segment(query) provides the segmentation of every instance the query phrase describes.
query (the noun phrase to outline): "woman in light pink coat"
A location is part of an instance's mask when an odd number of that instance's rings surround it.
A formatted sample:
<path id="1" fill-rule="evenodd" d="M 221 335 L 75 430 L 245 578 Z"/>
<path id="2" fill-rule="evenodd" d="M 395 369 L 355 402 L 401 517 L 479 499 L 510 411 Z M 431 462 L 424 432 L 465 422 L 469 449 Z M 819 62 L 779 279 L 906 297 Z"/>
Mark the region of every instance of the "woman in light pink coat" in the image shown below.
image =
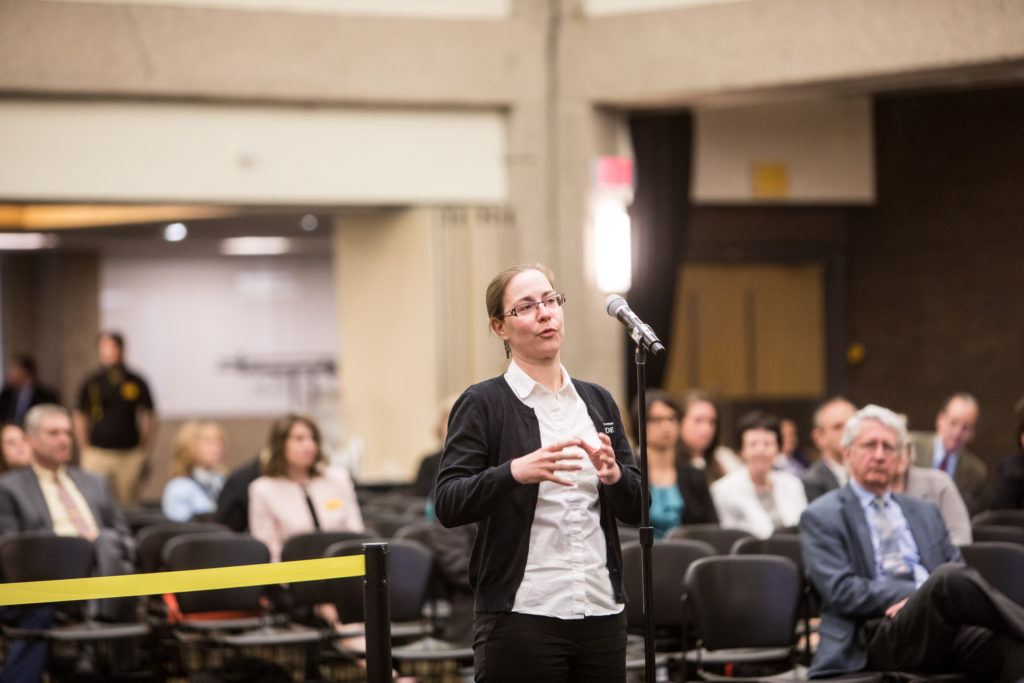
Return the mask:
<path id="1" fill-rule="evenodd" d="M 364 531 L 364 525 L 351 478 L 345 469 L 327 466 L 321 447 L 320 430 L 310 418 L 293 413 L 276 421 L 271 429 L 268 446 L 271 455 L 262 468 L 261 475 L 249 486 L 249 532 L 268 546 L 273 561 L 279 561 L 284 541 L 291 536 L 316 530 L 343 530 Z"/>

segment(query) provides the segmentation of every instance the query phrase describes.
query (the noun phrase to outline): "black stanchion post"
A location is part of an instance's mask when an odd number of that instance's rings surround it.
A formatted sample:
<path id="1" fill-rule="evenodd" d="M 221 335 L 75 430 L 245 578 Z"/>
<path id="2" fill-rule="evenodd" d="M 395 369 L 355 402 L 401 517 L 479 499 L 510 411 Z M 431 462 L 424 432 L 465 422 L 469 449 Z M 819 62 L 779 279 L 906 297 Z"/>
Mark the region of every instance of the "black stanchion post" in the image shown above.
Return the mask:
<path id="1" fill-rule="evenodd" d="M 392 677 L 390 626 L 389 575 L 389 558 L 387 543 L 367 543 L 362 545 L 365 557 L 364 604 L 367 679 L 368 683 L 391 683 Z"/>

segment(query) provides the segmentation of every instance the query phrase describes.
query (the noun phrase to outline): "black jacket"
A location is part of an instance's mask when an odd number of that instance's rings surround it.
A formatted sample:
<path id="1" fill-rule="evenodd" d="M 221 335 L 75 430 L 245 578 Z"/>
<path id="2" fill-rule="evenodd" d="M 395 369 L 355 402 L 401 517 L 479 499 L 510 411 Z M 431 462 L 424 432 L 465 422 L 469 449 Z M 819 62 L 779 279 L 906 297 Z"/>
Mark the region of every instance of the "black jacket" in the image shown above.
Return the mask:
<path id="1" fill-rule="evenodd" d="M 540 428 L 534 411 L 520 401 L 502 375 L 469 387 L 456 402 L 449 419 L 449 428 L 434 496 L 436 518 L 448 527 L 477 522 L 478 531 L 470 559 L 470 581 L 475 593 L 476 612 L 509 612 L 524 574 L 539 484 L 518 484 L 511 475 L 510 460 L 541 448 Z M 606 540 L 607 565 L 616 601 L 625 602 L 621 578 L 621 554 L 615 518 L 630 524 L 639 524 L 641 513 L 640 476 L 615 403 L 608 391 L 595 384 L 572 380 L 597 430 L 608 434 L 623 476 L 612 486 L 599 485 L 600 517 Z"/>

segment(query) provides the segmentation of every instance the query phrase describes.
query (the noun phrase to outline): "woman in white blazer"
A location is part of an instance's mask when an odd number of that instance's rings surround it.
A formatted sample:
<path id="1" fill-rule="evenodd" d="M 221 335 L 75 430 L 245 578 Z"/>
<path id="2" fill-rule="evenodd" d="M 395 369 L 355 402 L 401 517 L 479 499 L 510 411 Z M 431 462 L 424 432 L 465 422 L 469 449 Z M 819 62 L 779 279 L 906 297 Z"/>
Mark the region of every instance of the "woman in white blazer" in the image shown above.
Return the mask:
<path id="1" fill-rule="evenodd" d="M 760 411 L 752 411 L 742 416 L 738 422 L 737 431 L 740 453 L 745 465 L 713 483 L 710 490 L 722 527 L 741 529 L 759 538 L 768 538 L 776 529 L 797 526 L 801 514 L 808 504 L 801 480 L 788 472 L 773 469 L 773 463 L 779 452 L 781 438 L 778 418 Z"/>

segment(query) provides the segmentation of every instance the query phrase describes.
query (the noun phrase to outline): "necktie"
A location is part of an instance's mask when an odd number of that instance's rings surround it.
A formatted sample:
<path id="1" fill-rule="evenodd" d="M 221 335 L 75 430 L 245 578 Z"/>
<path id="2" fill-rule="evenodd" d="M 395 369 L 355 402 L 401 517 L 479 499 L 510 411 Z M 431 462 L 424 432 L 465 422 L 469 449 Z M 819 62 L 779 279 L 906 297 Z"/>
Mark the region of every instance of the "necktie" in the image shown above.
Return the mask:
<path id="1" fill-rule="evenodd" d="M 55 476 L 55 482 L 59 500 L 65 508 L 69 518 L 75 527 L 79 535 L 91 541 L 95 539 L 96 535 L 84 518 L 82 512 L 72 496 L 59 477 Z"/>
<path id="2" fill-rule="evenodd" d="M 887 578 L 909 578 L 911 574 L 910 569 L 903 559 L 899 546 L 899 540 L 895 527 L 887 513 L 885 499 L 878 495 L 871 501 L 876 511 L 875 520 L 875 525 L 878 536 L 882 571 Z"/>
<path id="3" fill-rule="evenodd" d="M 944 455 L 939 465 L 938 469 L 944 472 L 949 472 L 950 461 L 953 453 L 949 451 L 945 451 Z"/>

